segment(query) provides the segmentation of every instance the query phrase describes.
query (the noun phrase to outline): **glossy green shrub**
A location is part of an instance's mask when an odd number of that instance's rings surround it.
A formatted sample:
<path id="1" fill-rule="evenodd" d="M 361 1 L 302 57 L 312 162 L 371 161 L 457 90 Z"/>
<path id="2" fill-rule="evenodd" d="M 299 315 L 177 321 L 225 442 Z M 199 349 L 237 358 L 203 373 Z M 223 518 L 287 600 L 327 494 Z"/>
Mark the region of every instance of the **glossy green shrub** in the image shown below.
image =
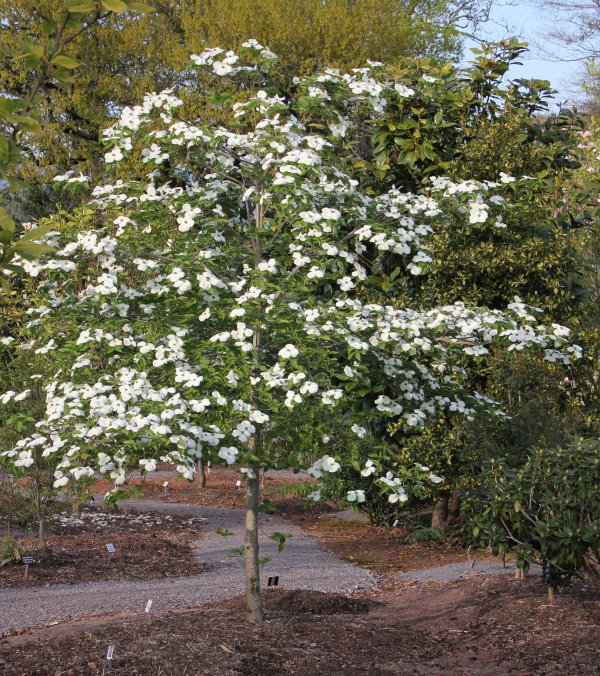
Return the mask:
<path id="1" fill-rule="evenodd" d="M 470 532 L 475 542 L 491 546 L 495 554 L 512 554 L 516 559 L 517 566 L 527 570 L 533 562 L 543 566 L 544 579 L 552 589 L 560 587 L 600 560 L 600 496 L 597 489 L 600 484 L 600 441 L 593 439 L 581 439 L 561 448 L 532 450 L 525 463 L 517 468 L 511 467 L 505 459 L 491 461 L 479 487 L 473 490 L 467 505 Z"/>

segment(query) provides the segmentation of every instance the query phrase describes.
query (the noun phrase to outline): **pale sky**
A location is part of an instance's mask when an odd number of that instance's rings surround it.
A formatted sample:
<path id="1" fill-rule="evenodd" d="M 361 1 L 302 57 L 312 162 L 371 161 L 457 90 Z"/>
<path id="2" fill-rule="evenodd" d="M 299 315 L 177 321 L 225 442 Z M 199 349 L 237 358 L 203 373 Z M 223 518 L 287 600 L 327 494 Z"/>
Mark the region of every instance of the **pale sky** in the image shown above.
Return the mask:
<path id="1" fill-rule="evenodd" d="M 531 52 L 522 58 L 523 66 L 514 68 L 511 72 L 511 78 L 525 77 L 550 80 L 554 89 L 558 90 L 557 100 L 562 101 L 573 101 L 581 98 L 579 82 L 583 66 L 581 62 L 560 61 L 560 59 L 568 59 L 574 56 L 567 51 L 549 43 L 544 38 L 544 33 L 551 23 L 551 17 L 538 8 L 523 2 L 510 5 L 502 5 L 500 1 L 493 9 L 492 21 L 479 31 L 490 39 L 500 39 L 512 36 L 518 37 L 530 43 Z M 468 41 L 464 59 L 468 60 L 472 55 L 467 48 L 471 46 L 476 46 L 476 42 Z M 559 60 L 553 61 L 551 56 L 543 55 L 539 47 L 551 52 Z"/>

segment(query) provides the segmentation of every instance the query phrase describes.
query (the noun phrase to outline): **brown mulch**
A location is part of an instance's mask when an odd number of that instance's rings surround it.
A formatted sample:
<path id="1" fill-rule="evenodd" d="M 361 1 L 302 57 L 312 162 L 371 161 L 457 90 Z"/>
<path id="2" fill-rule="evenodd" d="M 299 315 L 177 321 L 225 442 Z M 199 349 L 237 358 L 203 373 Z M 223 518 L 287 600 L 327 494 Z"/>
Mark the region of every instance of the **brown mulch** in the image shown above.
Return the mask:
<path id="1" fill-rule="evenodd" d="M 243 477 L 239 471 L 229 468 L 213 467 L 207 475 L 207 485 L 201 489 L 197 481 L 190 482 L 174 475 L 167 477 L 156 477 L 151 475 L 141 478 L 130 478 L 126 485 L 136 487 L 144 499 L 157 500 L 168 503 L 179 503 L 205 507 L 230 508 L 241 509 L 245 508 L 245 494 Z M 289 494 L 289 490 L 296 486 L 315 482 L 305 477 L 276 477 L 266 476 L 262 481 L 261 491 L 264 499 L 270 500 L 283 515 L 287 515 L 286 505 L 293 511 L 307 512 L 314 511 L 321 513 L 334 509 L 331 505 L 320 506 L 305 499 Z M 93 488 L 94 492 L 102 493 L 111 489 L 112 485 L 105 481 L 98 481 Z M 240 487 L 235 485 L 240 480 Z M 162 486 L 167 481 L 167 487 Z"/>
<path id="2" fill-rule="evenodd" d="M 100 521 L 104 516 L 97 510 L 90 510 L 95 519 L 56 525 L 57 532 L 48 537 L 46 549 L 39 548 L 37 540 L 32 538 L 18 538 L 25 552 L 34 556 L 34 562 L 26 573 L 25 566 L 17 562 L 0 567 L 0 588 L 31 587 L 53 584 L 111 580 L 142 580 L 200 574 L 207 568 L 193 557 L 194 543 L 203 536 L 197 521 L 175 517 L 138 520 L 134 515 L 130 517 L 107 517 L 107 521 Z M 115 546 L 115 554 L 111 556 L 105 547 L 109 542 Z"/>
<path id="3" fill-rule="evenodd" d="M 318 592 L 280 590 L 266 594 L 267 621 L 259 624 L 245 623 L 241 598 L 191 611 L 171 612 L 153 616 L 143 615 L 111 622 L 95 628 L 88 625 L 78 633 L 73 625 L 49 638 L 44 632 L 6 639 L 0 646 L 0 670 L 5 676 L 99 674 L 105 669 L 107 647 L 115 645 L 112 674 L 209 674 L 213 675 L 238 674 L 268 676 L 278 674 L 372 674 L 513 674 L 517 675 L 600 674 L 600 598 L 580 583 L 548 605 L 539 580 L 477 577 L 448 585 L 440 589 L 417 589 L 398 594 L 383 592 L 373 598 L 351 598 Z"/>
<path id="4" fill-rule="evenodd" d="M 478 561 L 485 560 L 494 560 L 493 556 L 482 550 L 471 550 L 468 556 L 466 548 L 443 542 L 411 542 L 407 539 L 411 531 L 401 528 L 386 530 L 362 521 L 342 520 L 324 517 L 313 519 L 304 518 L 300 522 L 304 529 L 317 539 L 322 546 L 341 557 L 381 574 L 435 567 L 453 563 L 466 562 L 476 556 Z"/>

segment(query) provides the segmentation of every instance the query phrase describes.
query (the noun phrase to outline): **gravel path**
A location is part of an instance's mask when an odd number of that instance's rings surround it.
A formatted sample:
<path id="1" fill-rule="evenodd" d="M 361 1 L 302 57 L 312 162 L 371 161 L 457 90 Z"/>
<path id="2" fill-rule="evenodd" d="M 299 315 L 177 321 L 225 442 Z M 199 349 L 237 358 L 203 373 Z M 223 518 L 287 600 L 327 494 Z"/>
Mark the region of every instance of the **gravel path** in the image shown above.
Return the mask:
<path id="1" fill-rule="evenodd" d="M 207 508 L 141 500 L 122 503 L 127 509 L 146 512 L 155 512 L 207 519 L 204 538 L 196 542 L 196 557 L 213 567 L 209 572 L 195 576 L 142 581 L 96 582 L 81 583 L 74 585 L 63 584 L 31 589 L 0 589 L 0 633 L 12 628 L 24 628 L 86 616 L 128 611 L 143 611 L 148 600 L 153 600 L 152 611 L 173 608 L 186 608 L 231 597 L 243 593 L 242 563 L 239 556 L 230 557 L 230 550 L 243 544 L 243 510 Z M 374 584 L 375 578 L 370 572 L 348 563 L 321 549 L 316 542 L 298 528 L 281 518 L 262 514 L 260 521 L 261 533 L 260 537 L 261 557 L 273 557 L 261 570 L 261 585 L 266 586 L 267 578 L 272 575 L 279 575 L 279 588 L 304 589 L 348 593 L 369 588 Z M 289 539 L 283 552 L 278 554 L 277 545 L 267 537 L 275 531 L 291 533 L 293 537 Z M 215 533 L 215 529 L 233 531 L 233 536 L 224 537 Z"/>
<path id="2" fill-rule="evenodd" d="M 444 583 L 475 575 L 493 575 L 510 574 L 514 575 L 515 571 L 515 564 L 508 564 L 504 568 L 500 563 L 484 561 L 477 562 L 472 566 L 467 563 L 457 563 L 431 568 L 405 572 L 398 574 L 401 579 L 423 583 Z M 531 575 L 541 575 L 541 568 L 538 566 L 531 566 L 529 573 Z"/>

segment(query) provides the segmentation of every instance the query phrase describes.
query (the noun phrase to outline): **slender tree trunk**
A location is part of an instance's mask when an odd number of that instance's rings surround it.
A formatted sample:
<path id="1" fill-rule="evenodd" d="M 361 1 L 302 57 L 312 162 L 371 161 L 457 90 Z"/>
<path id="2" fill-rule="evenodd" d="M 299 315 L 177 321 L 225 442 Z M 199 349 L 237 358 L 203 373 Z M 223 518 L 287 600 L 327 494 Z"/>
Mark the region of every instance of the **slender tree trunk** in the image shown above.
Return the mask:
<path id="1" fill-rule="evenodd" d="M 41 489 L 40 480 L 37 476 L 34 480 L 34 493 L 36 510 L 36 514 L 38 521 L 38 535 L 39 545 L 42 549 L 46 547 L 46 524 L 47 522 L 45 505 L 41 493 Z"/>
<path id="2" fill-rule="evenodd" d="M 41 549 L 46 547 L 46 513 L 38 513 L 38 522 L 39 526 L 38 531 L 38 536 L 39 542 Z"/>
<path id="3" fill-rule="evenodd" d="M 460 513 L 461 500 L 459 492 L 456 488 L 454 488 L 449 499 L 448 508 L 447 523 L 452 523 L 458 520 Z"/>
<path id="4" fill-rule="evenodd" d="M 246 524 L 244 544 L 245 581 L 246 603 L 246 616 L 249 621 L 256 622 L 264 619 L 264 612 L 260 595 L 260 583 L 258 555 L 259 551 L 258 536 L 258 512 L 260 491 L 259 478 L 260 467 L 258 463 L 253 463 L 250 468 L 253 473 L 253 478 L 247 478 L 246 513 Z"/>
<path id="5" fill-rule="evenodd" d="M 431 524 L 432 528 L 438 528 L 443 529 L 448 513 L 448 496 L 446 495 L 439 498 L 434 505 Z"/>
<path id="6" fill-rule="evenodd" d="M 553 602 L 554 600 L 554 589 L 552 586 L 548 585 L 547 588 L 547 599 L 548 601 Z"/>
<path id="7" fill-rule="evenodd" d="M 253 622 L 258 622 L 264 620 L 264 611 L 260 595 L 259 554 L 258 531 L 258 513 L 260 494 L 261 464 L 258 460 L 250 464 L 251 475 L 247 476 L 246 511 L 246 523 L 244 543 L 245 585 L 246 607 L 246 620 Z M 256 318 L 252 340 L 254 368 L 257 373 L 261 363 L 262 341 L 262 317 L 264 309 L 262 305 Z M 248 450 L 250 455 L 259 459 L 264 451 L 261 431 L 257 430 L 255 434 L 248 440 Z M 262 259 L 262 254 L 260 238 L 255 237 L 250 238 L 254 259 L 254 266 L 257 270 Z M 264 208 L 259 198 L 254 208 L 254 217 L 256 228 L 261 231 L 264 221 Z M 251 406 L 257 405 L 256 396 L 253 385 L 250 385 L 249 402 Z M 249 225 L 252 220 L 250 205 L 246 200 L 247 215 Z M 256 190 L 257 198 L 262 192 L 261 185 L 257 183 Z"/>
<path id="8" fill-rule="evenodd" d="M 206 467 L 204 459 L 200 459 L 197 464 L 197 468 L 198 480 L 200 488 L 204 489 L 206 485 Z"/>
<path id="9" fill-rule="evenodd" d="M 78 518 L 81 516 L 82 508 L 82 501 L 78 498 L 77 497 L 73 499 L 72 504 L 72 511 L 71 516 L 74 518 Z"/>

